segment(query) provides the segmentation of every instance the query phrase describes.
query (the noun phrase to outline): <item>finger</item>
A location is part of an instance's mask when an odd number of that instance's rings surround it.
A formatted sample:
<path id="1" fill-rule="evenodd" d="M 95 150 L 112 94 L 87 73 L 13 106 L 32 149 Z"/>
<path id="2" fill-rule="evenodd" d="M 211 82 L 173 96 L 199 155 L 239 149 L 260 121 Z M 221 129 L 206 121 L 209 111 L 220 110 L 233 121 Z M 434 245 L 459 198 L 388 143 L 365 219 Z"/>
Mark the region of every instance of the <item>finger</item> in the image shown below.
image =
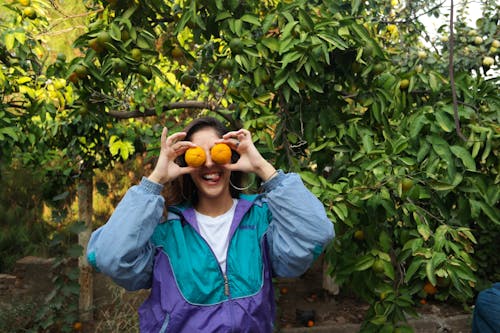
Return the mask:
<path id="1" fill-rule="evenodd" d="M 167 138 L 167 142 L 170 147 L 178 141 L 183 139 L 186 135 L 186 133 L 184 132 L 180 132 L 173 134 Z"/>
<path id="2" fill-rule="evenodd" d="M 229 145 L 230 148 L 234 150 L 237 150 L 240 144 L 239 140 L 238 140 L 235 138 L 230 138 L 226 139 L 222 138 L 223 139 L 216 140 L 215 143 L 223 143 Z"/>
<path id="3" fill-rule="evenodd" d="M 222 138 L 227 140 L 228 139 L 233 138 L 237 138 L 238 136 L 239 133 L 240 135 L 241 130 L 237 130 L 239 131 L 231 131 L 223 135 Z"/>
<path id="4" fill-rule="evenodd" d="M 196 146 L 195 144 L 189 141 L 180 141 L 176 142 L 171 146 L 173 150 L 177 153 L 179 153 L 178 155 L 182 154 L 188 149 Z"/>
<path id="5" fill-rule="evenodd" d="M 167 139 L 168 129 L 165 127 L 164 126 L 162 131 L 161 138 L 161 148 L 163 149 L 167 147 Z"/>

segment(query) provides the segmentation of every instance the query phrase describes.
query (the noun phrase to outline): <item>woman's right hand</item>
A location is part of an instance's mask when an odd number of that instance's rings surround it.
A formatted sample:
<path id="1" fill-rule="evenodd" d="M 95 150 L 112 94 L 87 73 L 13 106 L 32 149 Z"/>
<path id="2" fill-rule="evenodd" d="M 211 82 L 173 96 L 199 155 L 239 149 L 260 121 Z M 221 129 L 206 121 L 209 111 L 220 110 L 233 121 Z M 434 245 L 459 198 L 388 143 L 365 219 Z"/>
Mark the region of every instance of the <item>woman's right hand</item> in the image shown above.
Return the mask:
<path id="1" fill-rule="evenodd" d="M 174 161 L 180 156 L 184 154 L 186 150 L 197 145 L 195 145 L 189 141 L 181 141 L 186 137 L 186 132 L 179 132 L 167 137 L 168 131 L 166 127 L 164 127 L 161 136 L 161 145 L 159 157 L 153 172 L 149 175 L 148 179 L 152 181 L 163 185 L 164 184 L 184 174 L 190 173 L 194 168 L 189 166 L 183 167 L 180 166 Z"/>

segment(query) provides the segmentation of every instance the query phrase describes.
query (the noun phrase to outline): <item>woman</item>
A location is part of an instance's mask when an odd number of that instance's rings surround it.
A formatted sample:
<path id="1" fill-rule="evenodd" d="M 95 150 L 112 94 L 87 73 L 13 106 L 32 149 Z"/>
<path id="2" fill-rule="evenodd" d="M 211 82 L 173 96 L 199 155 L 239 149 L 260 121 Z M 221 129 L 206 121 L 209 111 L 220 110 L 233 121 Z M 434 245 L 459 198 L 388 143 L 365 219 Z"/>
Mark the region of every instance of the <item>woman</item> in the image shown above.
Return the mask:
<path id="1" fill-rule="evenodd" d="M 128 290 L 151 288 L 150 295 L 139 310 L 141 332 L 207 333 L 212 332 L 272 332 L 275 316 L 275 306 L 272 276 L 295 277 L 304 273 L 334 236 L 333 225 L 327 218 L 323 205 L 305 188 L 298 174 L 279 172 L 257 151 L 248 130 L 229 131 L 216 119 L 207 117 L 194 120 L 184 131 L 167 137 L 167 129 L 163 129 L 159 158 L 153 172 L 139 184 L 130 188 L 107 223 L 92 234 L 87 251 L 89 263 Z M 263 192 L 257 195 L 242 194 L 239 182 L 243 173 L 254 173 L 263 180 Z M 210 148 L 218 143 L 227 143 L 235 154 L 232 163 L 221 165 L 214 163 L 210 155 Z M 187 166 L 178 161 L 190 147 L 200 147 L 206 152 L 206 162 L 198 168 Z M 169 184 L 167 199 L 168 216 L 163 218 L 165 199 L 161 194 L 164 184 Z"/>

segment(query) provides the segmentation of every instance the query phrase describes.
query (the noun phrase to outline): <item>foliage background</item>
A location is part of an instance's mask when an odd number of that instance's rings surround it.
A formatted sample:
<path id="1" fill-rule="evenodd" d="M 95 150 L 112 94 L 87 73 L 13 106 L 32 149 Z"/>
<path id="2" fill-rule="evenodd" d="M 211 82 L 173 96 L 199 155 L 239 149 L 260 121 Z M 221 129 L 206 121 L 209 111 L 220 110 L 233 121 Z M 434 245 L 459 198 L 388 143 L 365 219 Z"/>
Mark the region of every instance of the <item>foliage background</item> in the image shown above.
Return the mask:
<path id="1" fill-rule="evenodd" d="M 103 223 L 126 189 L 140 178 L 154 162 L 162 125 L 176 132 L 189 120 L 201 114 L 216 115 L 233 126 L 250 128 L 262 153 L 279 168 L 300 173 L 307 185 L 323 201 L 338 235 L 326 254 L 332 274 L 341 286 L 352 290 L 372 305 L 363 325 L 363 331 L 407 330 L 404 313 L 414 313 L 415 304 L 422 298 L 457 301 L 470 306 L 477 292 L 500 278 L 498 258 L 499 215 L 499 150 L 498 5 L 491 1 L 481 1 L 483 16 L 471 25 L 466 21 L 467 6 L 460 4 L 452 36 L 447 21 L 432 37 L 417 17 L 436 14 L 441 5 L 433 1 L 205 1 L 93 1 L 73 2 L 34 0 L 2 3 L 0 39 L 0 94 L 0 129 L 2 200 L 2 270 L 9 267 L 17 256 L 35 252 L 48 255 L 75 256 L 82 252 L 74 243 L 83 230 L 74 198 L 83 179 L 91 179 L 94 187 L 94 227 Z M 65 307 L 59 312 L 44 311 L 45 327 L 54 326 Z M 62 297 L 69 306 L 78 292 Z M 75 317 L 66 315 L 66 322 L 73 322 Z M 25 243 L 21 252 L 14 248 Z"/>

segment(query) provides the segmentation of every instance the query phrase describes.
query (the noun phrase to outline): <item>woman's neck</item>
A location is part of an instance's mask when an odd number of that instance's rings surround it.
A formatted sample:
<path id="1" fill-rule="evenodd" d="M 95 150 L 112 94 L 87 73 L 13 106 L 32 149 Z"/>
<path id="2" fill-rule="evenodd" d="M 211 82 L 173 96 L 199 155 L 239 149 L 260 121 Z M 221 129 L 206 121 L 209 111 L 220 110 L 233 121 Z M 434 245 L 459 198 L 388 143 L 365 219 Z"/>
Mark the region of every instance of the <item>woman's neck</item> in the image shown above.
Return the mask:
<path id="1" fill-rule="evenodd" d="M 199 200 L 195 206 L 195 209 L 200 213 L 212 217 L 220 216 L 226 212 L 232 207 L 233 203 L 233 199 L 230 194 L 221 198 L 203 198 Z"/>

